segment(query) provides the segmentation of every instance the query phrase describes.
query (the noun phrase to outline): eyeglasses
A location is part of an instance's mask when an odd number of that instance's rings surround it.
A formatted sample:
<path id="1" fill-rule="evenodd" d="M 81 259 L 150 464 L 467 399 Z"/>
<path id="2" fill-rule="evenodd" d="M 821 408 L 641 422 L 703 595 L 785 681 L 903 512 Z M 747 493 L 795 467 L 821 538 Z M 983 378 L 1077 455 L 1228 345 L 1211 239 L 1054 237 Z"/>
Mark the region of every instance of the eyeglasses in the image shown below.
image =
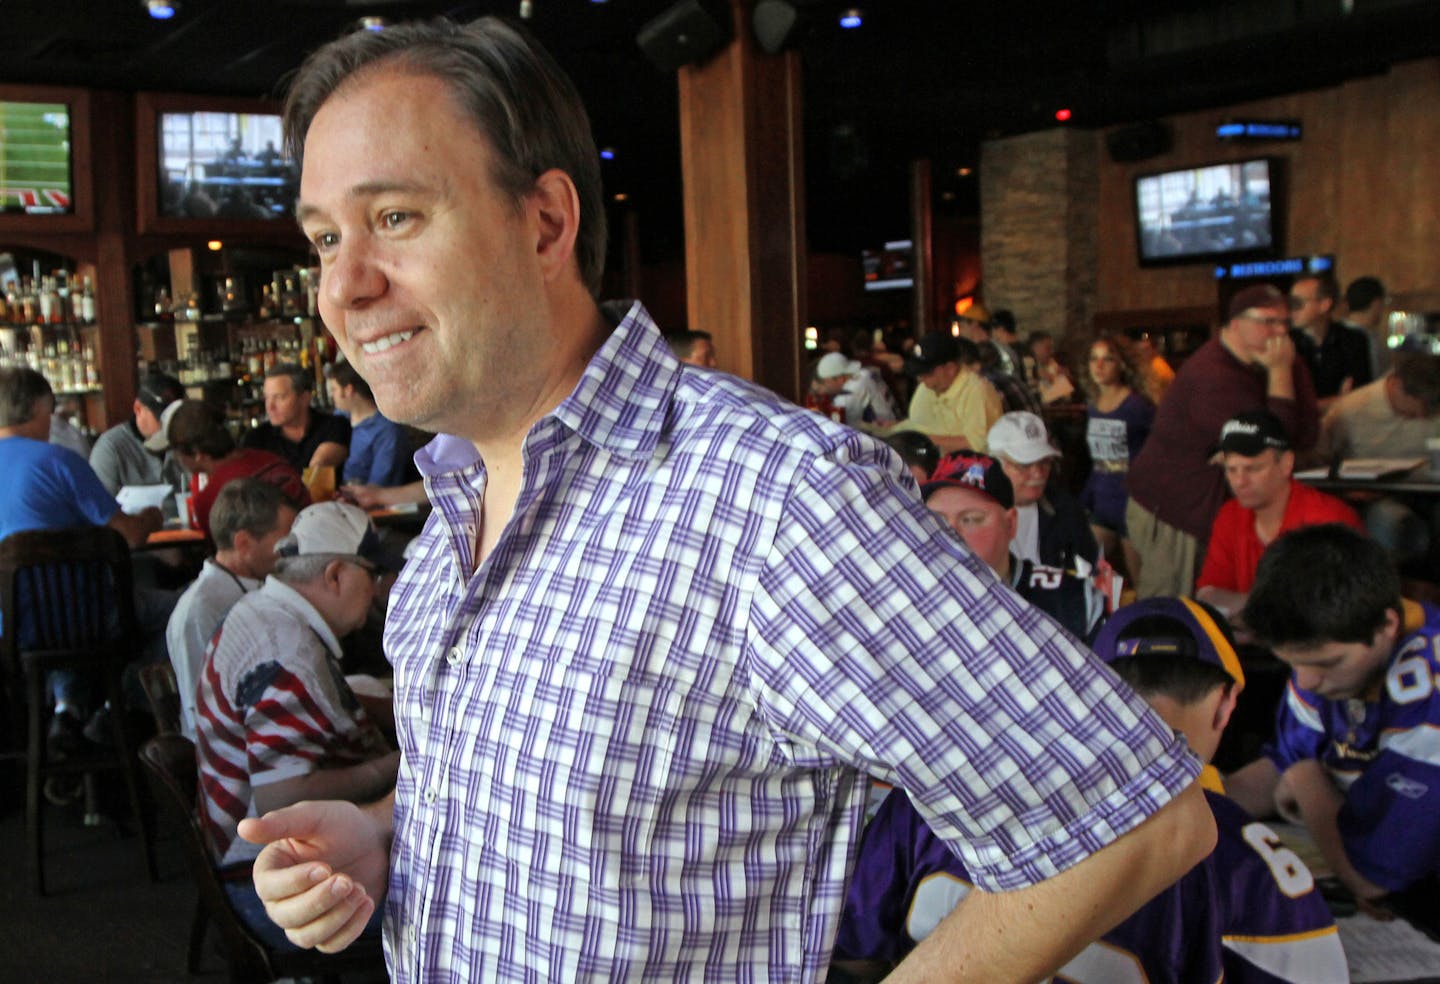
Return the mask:
<path id="1" fill-rule="evenodd" d="M 346 558 L 346 563 L 358 568 L 366 573 L 375 583 L 379 583 L 384 576 L 384 572 L 376 565 L 369 561 L 358 558 Z"/>
<path id="2" fill-rule="evenodd" d="M 1297 295 L 1291 295 L 1288 299 L 1290 310 L 1298 310 L 1302 308 L 1307 304 L 1318 299 L 1311 297 L 1305 297 Z"/>

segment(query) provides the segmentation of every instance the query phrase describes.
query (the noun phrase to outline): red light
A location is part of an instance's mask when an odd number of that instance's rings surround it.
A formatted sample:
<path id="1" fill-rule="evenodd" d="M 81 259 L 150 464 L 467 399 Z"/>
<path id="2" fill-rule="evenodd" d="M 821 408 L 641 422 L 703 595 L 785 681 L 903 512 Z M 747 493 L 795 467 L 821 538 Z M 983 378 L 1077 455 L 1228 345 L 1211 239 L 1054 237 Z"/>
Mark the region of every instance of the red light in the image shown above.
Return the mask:
<path id="1" fill-rule="evenodd" d="M 1062 108 L 1055 112 L 1055 117 L 1056 121 L 1065 122 L 1071 119 L 1072 113 L 1070 109 L 1066 108 Z"/>

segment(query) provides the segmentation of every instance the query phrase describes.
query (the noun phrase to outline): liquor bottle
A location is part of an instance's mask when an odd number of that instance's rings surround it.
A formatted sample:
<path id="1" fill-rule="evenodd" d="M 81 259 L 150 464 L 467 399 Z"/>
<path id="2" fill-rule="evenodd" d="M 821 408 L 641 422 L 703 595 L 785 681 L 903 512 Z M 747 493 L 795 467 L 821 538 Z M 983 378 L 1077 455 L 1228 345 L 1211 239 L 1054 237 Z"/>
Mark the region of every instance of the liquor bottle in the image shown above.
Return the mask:
<path id="1" fill-rule="evenodd" d="M 262 285 L 262 291 L 259 309 L 258 308 L 257 317 L 262 320 L 267 320 L 275 317 L 276 309 L 270 284 Z"/>
<path id="2" fill-rule="evenodd" d="M 88 275 L 83 278 L 79 309 L 79 320 L 86 324 L 93 324 L 96 320 L 96 303 L 91 279 Z"/>
<path id="3" fill-rule="evenodd" d="M 96 360 L 93 346 L 87 345 L 84 351 L 84 376 L 87 389 L 99 389 L 101 385 L 99 370 Z"/>

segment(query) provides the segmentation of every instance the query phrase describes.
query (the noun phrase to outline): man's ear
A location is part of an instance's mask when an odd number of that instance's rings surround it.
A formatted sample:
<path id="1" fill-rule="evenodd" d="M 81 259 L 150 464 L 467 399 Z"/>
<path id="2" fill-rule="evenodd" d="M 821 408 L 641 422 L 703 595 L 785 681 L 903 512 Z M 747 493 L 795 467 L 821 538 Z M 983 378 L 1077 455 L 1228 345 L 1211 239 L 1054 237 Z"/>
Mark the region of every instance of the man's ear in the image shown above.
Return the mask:
<path id="1" fill-rule="evenodd" d="M 536 249 L 547 281 L 553 281 L 572 265 L 580 220 L 580 203 L 578 193 L 569 175 L 563 171 L 552 168 L 539 176 L 526 198 L 527 209 L 535 216 L 538 234 Z"/>
<path id="2" fill-rule="evenodd" d="M 1212 725 L 1217 734 L 1221 733 L 1226 728 L 1237 705 L 1240 688 L 1233 681 L 1221 687 L 1221 694 L 1215 710 Z"/>

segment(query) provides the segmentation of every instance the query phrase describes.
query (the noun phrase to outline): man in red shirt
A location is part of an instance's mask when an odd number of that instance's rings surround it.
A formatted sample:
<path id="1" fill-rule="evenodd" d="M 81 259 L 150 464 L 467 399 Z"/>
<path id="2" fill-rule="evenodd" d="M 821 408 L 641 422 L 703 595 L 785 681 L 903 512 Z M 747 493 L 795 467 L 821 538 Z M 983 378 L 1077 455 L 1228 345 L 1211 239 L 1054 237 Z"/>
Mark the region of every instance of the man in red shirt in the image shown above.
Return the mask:
<path id="1" fill-rule="evenodd" d="M 1301 526 L 1340 522 L 1364 531 L 1356 512 L 1344 501 L 1316 490 L 1293 479 L 1294 453 L 1282 422 L 1267 410 L 1256 410 L 1237 414 L 1223 425 L 1218 446 L 1223 457 L 1226 480 L 1234 497 L 1223 504 L 1213 523 L 1201 572 L 1197 580 L 1196 597 L 1221 610 L 1234 624 L 1255 580 L 1257 565 L 1265 549 L 1278 535 Z"/>

